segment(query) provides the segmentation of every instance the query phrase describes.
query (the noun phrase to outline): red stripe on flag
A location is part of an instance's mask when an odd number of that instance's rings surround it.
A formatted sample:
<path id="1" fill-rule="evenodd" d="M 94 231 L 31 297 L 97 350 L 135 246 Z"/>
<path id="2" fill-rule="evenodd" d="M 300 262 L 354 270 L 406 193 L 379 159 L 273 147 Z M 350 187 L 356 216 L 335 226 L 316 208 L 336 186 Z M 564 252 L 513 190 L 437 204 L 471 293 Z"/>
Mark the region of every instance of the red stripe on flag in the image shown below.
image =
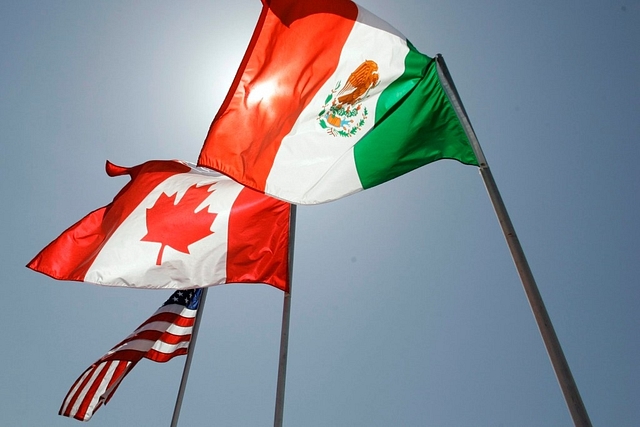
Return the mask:
<path id="1" fill-rule="evenodd" d="M 181 355 L 186 355 L 189 349 L 186 348 L 180 348 L 169 354 L 160 352 L 156 350 L 152 349 L 148 351 L 145 355 L 146 358 L 156 362 L 163 363 L 168 361 L 172 359 L 173 357 Z"/>
<path id="2" fill-rule="evenodd" d="M 245 187 L 239 194 L 233 205 L 229 221 L 227 264 L 227 283 L 266 283 L 285 291 L 289 290 L 288 277 L 289 223 L 290 213 L 290 205 L 286 203 Z M 255 214 L 260 211 L 260 215 Z"/>
<path id="3" fill-rule="evenodd" d="M 157 341 L 161 341 L 168 344 L 176 344 L 182 342 L 189 341 L 191 334 L 177 335 L 164 331 L 150 330 L 140 332 L 134 337 L 129 340 L 124 341 L 123 344 L 130 341 L 141 340 Z"/>
<path id="4" fill-rule="evenodd" d="M 84 421 L 90 419 L 92 414 L 103 404 L 109 400 L 126 374 L 129 363 L 125 361 L 110 361 L 93 364 L 80 378 L 85 378 L 81 385 L 77 388 L 68 402 L 69 394 L 68 393 L 58 414 Z M 108 381 L 105 385 L 105 378 L 109 370 L 115 363 L 115 367 Z M 84 391 L 89 386 L 88 391 L 84 394 L 80 403 L 74 411 L 74 409 Z M 100 386 L 104 386 L 104 393 L 97 395 Z M 99 374 L 95 379 L 92 375 L 99 370 Z M 79 379 L 71 389 L 73 391 Z"/>
<path id="5" fill-rule="evenodd" d="M 121 383 L 124 378 L 136 364 L 138 362 L 127 363 L 129 362 L 120 362 L 105 392 L 104 397 L 104 401 L 99 404 L 107 404 Z M 97 406 L 93 412 L 95 412 L 98 408 Z"/>
<path id="6" fill-rule="evenodd" d="M 70 390 L 70 391 L 65 398 L 59 412 L 59 415 L 70 417 L 75 415 L 75 412 L 73 415 L 71 410 L 75 404 L 78 399 L 80 394 L 85 387 L 91 379 L 91 375 L 99 364 L 94 364 L 89 368 L 75 381 Z"/>
<path id="7" fill-rule="evenodd" d="M 159 321 L 170 322 L 178 326 L 188 327 L 193 325 L 195 321 L 195 317 L 185 317 L 179 314 L 175 313 L 165 312 L 167 313 L 160 313 L 153 316 L 138 327 L 138 329 L 150 323 Z"/>
<path id="8" fill-rule="evenodd" d="M 213 121 L 197 163 L 218 170 L 245 185 L 264 193 L 265 184 L 283 137 L 290 132 L 299 115 L 324 83 L 336 70 L 342 49 L 352 29 L 358 14 L 357 6 L 350 1 L 322 0 L 305 1 L 289 0 L 272 0 L 265 5 L 247 51 L 225 101 Z M 251 170 L 251 178 L 245 176 L 244 170 Z"/>
<path id="9" fill-rule="evenodd" d="M 119 351 L 113 354 L 114 355 L 105 356 L 103 360 L 109 361 L 122 360 L 124 361 L 137 362 L 144 357 L 148 358 L 157 362 L 158 360 L 147 356 L 151 352 L 161 354 L 168 356 L 162 361 L 167 361 L 176 356 L 183 354 L 182 350 L 186 352 L 186 348 L 182 349 L 178 349 L 170 353 L 163 353 L 153 349 L 143 351 L 128 349 Z"/>
<path id="10" fill-rule="evenodd" d="M 113 363 L 119 363 L 116 361 L 111 362 L 107 362 L 104 367 L 99 373 L 95 380 L 91 384 L 76 412 L 73 418 L 84 420 L 85 415 L 89 408 L 91 401 L 95 398 L 97 390 L 102 384 L 104 379 L 110 368 Z"/>

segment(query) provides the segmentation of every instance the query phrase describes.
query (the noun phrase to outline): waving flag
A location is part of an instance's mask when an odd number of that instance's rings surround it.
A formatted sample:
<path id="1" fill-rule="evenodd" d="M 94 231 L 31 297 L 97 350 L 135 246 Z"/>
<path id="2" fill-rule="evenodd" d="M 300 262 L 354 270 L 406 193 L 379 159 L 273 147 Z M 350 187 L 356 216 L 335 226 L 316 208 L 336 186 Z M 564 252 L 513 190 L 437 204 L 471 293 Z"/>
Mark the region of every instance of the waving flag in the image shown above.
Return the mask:
<path id="1" fill-rule="evenodd" d="M 38 254 L 27 266 L 56 279 L 82 281 L 111 286 L 185 289 L 227 283 L 266 283 L 283 290 L 288 290 L 289 205 L 243 186 L 221 174 L 180 161 L 150 161 L 132 168 L 124 168 L 107 163 L 107 173 L 112 176 L 129 174 L 132 180 L 117 194 L 112 203 L 91 213 L 67 230 Z"/>
<path id="2" fill-rule="evenodd" d="M 202 291 L 202 289 L 192 290 L 176 291 L 155 313 L 124 340 L 111 349 L 108 353 L 89 367 L 74 383 L 66 396 L 58 414 L 87 422 L 101 405 L 108 402 L 123 379 L 140 360 L 145 358 L 158 362 L 166 362 L 176 356 L 186 354 L 188 349 Z"/>
<path id="3" fill-rule="evenodd" d="M 224 103 L 213 121 L 197 163 L 217 170 L 254 189 L 294 203 L 315 204 L 333 200 L 382 183 L 428 163 L 441 159 L 455 159 L 465 164 L 479 165 L 458 118 L 440 84 L 435 60 L 420 53 L 395 29 L 363 8 L 348 0 L 265 0 L 263 10 L 248 49 Z"/>

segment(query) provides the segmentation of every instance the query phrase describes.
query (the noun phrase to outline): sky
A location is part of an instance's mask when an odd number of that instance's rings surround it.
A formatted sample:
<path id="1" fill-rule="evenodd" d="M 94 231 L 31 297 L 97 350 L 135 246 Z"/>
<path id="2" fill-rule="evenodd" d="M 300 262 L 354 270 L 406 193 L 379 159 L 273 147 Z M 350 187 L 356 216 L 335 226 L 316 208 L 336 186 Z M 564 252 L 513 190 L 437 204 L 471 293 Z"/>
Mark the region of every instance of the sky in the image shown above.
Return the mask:
<path id="1" fill-rule="evenodd" d="M 153 159 L 196 160 L 209 126 L 230 85 L 261 11 L 260 1 L 22 1 L 0 3 L 0 229 L 4 277 L 0 365 L 0 413 L 6 426 L 72 426 L 80 423 L 56 414 L 71 384 L 90 365 L 153 313 L 171 292 L 101 287 L 85 283 L 59 282 L 24 267 L 37 252 L 83 215 L 110 202 L 127 178 L 108 178 L 103 170 L 106 159 L 128 167 Z M 358 3 L 398 28 L 423 54 L 443 54 L 503 196 L 593 426 L 640 426 L 640 303 L 639 146 L 640 122 L 640 1 L 404 0 L 362 0 Z M 442 160 L 374 188 L 331 203 L 298 207 L 293 273 L 291 325 L 284 416 L 284 426 L 568 426 L 573 424 L 477 167 Z M 265 285 L 224 285 L 209 289 L 179 425 L 273 426 L 283 292 Z M 90 426 L 169 425 L 184 363 L 183 356 L 164 364 L 142 360 L 124 381 L 110 403 L 94 414 Z"/>

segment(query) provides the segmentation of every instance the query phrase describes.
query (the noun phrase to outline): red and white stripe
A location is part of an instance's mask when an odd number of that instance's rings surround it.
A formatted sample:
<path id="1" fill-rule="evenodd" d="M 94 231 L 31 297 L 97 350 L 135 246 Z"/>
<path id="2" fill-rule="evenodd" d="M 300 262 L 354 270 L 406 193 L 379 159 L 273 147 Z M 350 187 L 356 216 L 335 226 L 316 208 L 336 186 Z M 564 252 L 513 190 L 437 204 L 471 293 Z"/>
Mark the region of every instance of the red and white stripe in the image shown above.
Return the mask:
<path id="1" fill-rule="evenodd" d="M 162 306 L 150 318 L 137 328 L 134 332 L 86 370 L 75 382 L 66 396 L 58 414 L 84 421 L 88 421 L 100 406 L 107 403 L 121 382 L 127 374 L 143 357 L 158 362 L 165 362 L 176 356 L 186 354 L 191 337 L 192 329 L 197 311 L 178 304 Z"/>

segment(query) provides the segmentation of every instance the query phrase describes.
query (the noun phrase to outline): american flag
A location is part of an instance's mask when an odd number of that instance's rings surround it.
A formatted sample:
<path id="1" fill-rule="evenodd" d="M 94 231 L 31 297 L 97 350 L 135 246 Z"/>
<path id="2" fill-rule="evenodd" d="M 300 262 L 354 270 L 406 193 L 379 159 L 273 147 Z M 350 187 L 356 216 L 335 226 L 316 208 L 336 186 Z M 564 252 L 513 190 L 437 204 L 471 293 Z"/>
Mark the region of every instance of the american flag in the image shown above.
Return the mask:
<path id="1" fill-rule="evenodd" d="M 59 414 L 87 422 L 101 405 L 108 402 L 121 382 L 128 373 L 143 357 L 158 362 L 165 362 L 176 356 L 186 354 L 189 344 L 202 290 L 177 290 L 156 312 L 130 335 L 114 347 L 105 355 L 88 368 L 75 382 L 63 401 Z"/>

